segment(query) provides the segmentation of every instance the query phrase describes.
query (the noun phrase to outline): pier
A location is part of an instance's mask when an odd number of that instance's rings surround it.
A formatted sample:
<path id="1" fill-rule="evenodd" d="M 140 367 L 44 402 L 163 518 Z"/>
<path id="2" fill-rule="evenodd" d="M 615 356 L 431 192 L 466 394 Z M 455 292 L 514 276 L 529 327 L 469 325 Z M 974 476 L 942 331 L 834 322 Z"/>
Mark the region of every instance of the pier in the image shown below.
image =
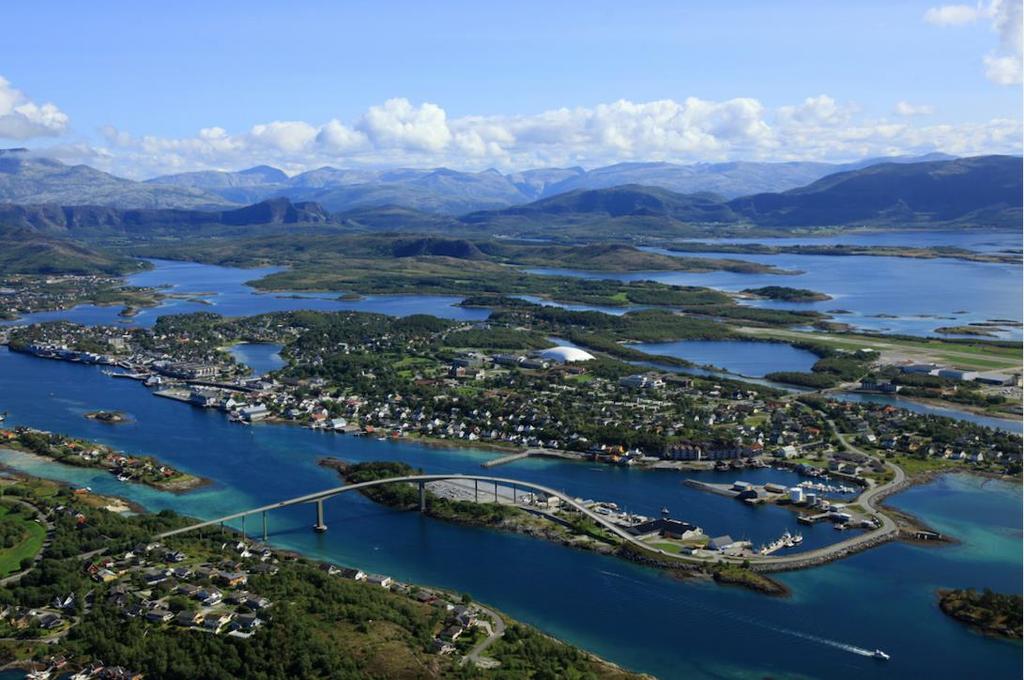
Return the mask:
<path id="1" fill-rule="evenodd" d="M 481 464 L 481 467 L 486 468 L 490 468 L 510 463 L 527 458 L 531 455 L 530 451 L 511 454 L 487 461 Z"/>

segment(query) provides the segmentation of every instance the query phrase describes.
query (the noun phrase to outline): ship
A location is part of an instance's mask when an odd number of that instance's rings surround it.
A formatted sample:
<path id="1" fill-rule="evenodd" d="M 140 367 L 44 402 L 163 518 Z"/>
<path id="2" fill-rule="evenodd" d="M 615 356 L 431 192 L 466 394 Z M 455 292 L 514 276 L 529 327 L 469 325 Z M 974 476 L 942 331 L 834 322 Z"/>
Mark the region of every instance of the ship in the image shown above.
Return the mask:
<path id="1" fill-rule="evenodd" d="M 881 660 L 886 660 L 886 661 L 890 659 L 890 655 L 886 653 L 879 649 L 876 649 L 871 656 L 876 659 Z"/>

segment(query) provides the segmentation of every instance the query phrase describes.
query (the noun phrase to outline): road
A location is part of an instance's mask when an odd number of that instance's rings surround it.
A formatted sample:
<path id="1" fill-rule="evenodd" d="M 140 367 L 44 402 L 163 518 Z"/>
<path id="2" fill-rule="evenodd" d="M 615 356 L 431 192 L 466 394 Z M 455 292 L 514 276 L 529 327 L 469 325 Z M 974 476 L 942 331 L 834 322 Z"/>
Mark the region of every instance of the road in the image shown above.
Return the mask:
<path id="1" fill-rule="evenodd" d="M 504 634 L 506 627 L 503 618 L 492 610 L 479 605 L 475 605 L 481 612 L 490 618 L 492 622 L 479 621 L 478 625 L 482 625 L 488 632 L 488 636 L 472 648 L 461 661 L 462 666 L 469 662 L 483 668 L 489 668 L 499 664 L 495 660 L 480 656 Z"/>

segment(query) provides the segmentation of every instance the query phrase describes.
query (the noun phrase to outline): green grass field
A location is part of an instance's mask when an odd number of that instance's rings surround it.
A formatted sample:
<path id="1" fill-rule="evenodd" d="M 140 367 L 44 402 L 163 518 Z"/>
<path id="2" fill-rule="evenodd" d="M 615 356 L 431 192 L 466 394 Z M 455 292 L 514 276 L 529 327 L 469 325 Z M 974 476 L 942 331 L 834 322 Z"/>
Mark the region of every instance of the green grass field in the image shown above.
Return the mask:
<path id="1" fill-rule="evenodd" d="M 26 516 L 21 520 L 25 533 L 23 539 L 10 548 L 0 549 L 0 578 L 20 570 L 20 564 L 23 559 L 34 557 L 42 547 L 46 532 L 45 527 L 34 521 L 34 517 L 30 518 Z M 4 521 L 10 510 L 10 506 L 0 505 L 0 521 Z"/>

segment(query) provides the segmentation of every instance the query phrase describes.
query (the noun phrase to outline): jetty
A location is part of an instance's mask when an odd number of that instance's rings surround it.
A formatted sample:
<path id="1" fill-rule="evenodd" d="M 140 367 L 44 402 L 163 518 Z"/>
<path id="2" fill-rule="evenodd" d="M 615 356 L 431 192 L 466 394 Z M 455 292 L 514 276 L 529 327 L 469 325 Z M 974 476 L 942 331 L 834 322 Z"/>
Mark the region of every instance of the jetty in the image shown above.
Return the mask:
<path id="1" fill-rule="evenodd" d="M 486 468 L 490 468 L 510 463 L 527 458 L 531 455 L 531 451 L 524 451 L 510 454 L 497 458 L 489 460 L 481 464 L 481 467 Z"/>
<path id="2" fill-rule="evenodd" d="M 533 456 L 559 458 L 565 460 L 581 461 L 586 459 L 583 455 L 565 451 L 537 448 L 531 448 L 524 451 L 512 453 L 498 458 L 487 461 L 480 465 L 484 468 L 490 468 L 510 463 Z"/>

